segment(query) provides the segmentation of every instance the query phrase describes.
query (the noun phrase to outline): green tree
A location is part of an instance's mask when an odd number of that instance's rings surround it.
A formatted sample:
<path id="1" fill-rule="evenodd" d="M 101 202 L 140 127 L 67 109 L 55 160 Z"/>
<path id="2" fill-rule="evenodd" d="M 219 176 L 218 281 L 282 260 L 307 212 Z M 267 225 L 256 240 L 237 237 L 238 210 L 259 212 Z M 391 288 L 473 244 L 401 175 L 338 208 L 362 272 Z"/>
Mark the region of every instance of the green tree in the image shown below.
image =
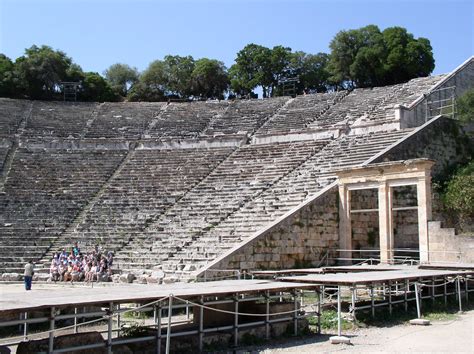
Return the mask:
<path id="1" fill-rule="evenodd" d="M 99 74 L 94 72 L 87 72 L 83 74 L 83 79 L 81 84 L 81 88 L 79 94 L 79 99 L 83 101 L 93 101 L 97 102 L 118 101 L 120 97 L 110 86 L 108 82 Z"/>
<path id="2" fill-rule="evenodd" d="M 467 123 L 474 121 L 474 89 L 469 89 L 471 90 L 466 91 L 462 96 L 458 98 L 456 103 L 457 105 L 457 116 L 460 121 Z"/>
<path id="3" fill-rule="evenodd" d="M 273 96 L 279 80 L 290 75 L 292 58 L 291 48 L 280 46 L 275 46 L 271 49 L 263 46 L 251 43 L 247 45 L 237 53 L 236 63 L 230 68 L 229 72 L 232 90 L 238 94 L 243 95 L 250 94 L 256 87 L 261 86 L 264 98 Z"/>
<path id="4" fill-rule="evenodd" d="M 185 57 L 168 55 L 162 60 L 156 60 L 149 64 L 148 68 L 143 72 L 139 79 L 139 86 L 131 92 L 130 100 L 161 100 L 166 96 L 176 96 L 182 98 L 187 98 L 193 94 L 193 72 L 195 68 L 195 60 L 190 56 Z"/>
<path id="5" fill-rule="evenodd" d="M 11 97 L 15 96 L 16 90 L 15 91 L 14 74 L 14 65 L 12 61 L 8 57 L 3 54 L 0 54 L 0 97 Z"/>
<path id="6" fill-rule="evenodd" d="M 290 65 L 290 77 L 299 77 L 299 82 L 297 86 L 298 94 L 302 93 L 304 89 L 315 90 L 318 92 L 326 92 L 330 85 L 329 78 L 330 75 L 327 68 L 329 60 L 329 55 L 325 53 L 312 54 L 308 54 L 302 51 L 297 51 L 292 54 Z"/>
<path id="7" fill-rule="evenodd" d="M 433 71 L 435 64 L 431 45 L 429 40 L 421 37 L 417 39 L 403 27 L 389 27 L 382 32 L 387 53 L 384 59 L 385 67 L 385 84 L 394 84 L 407 81 L 413 78 L 427 76 Z"/>
<path id="8" fill-rule="evenodd" d="M 119 94 L 124 97 L 126 97 L 129 90 L 138 80 L 139 76 L 138 70 L 135 68 L 133 68 L 126 64 L 117 63 L 110 66 L 104 73 L 107 80 L 112 88 Z"/>
<path id="9" fill-rule="evenodd" d="M 272 64 L 271 55 L 271 50 L 263 46 L 251 43 L 247 45 L 237 53 L 236 63 L 230 68 L 232 90 L 239 94 L 249 94 L 258 86 L 262 86 L 263 92 L 263 97 L 267 97 L 269 84 L 270 86 L 272 82 L 272 72 L 271 68 Z"/>
<path id="10" fill-rule="evenodd" d="M 354 30 L 339 31 L 330 43 L 331 53 L 328 67 L 331 74 L 331 80 L 340 86 L 351 87 L 365 87 L 378 86 L 405 82 L 415 77 L 426 76 L 430 74 L 434 68 L 434 62 L 431 45 L 428 39 L 424 38 L 415 39 L 405 28 L 397 27 L 390 27 L 381 32 L 377 26 L 371 25 Z"/>
<path id="11" fill-rule="evenodd" d="M 224 96 L 224 92 L 228 89 L 229 79 L 226 68 L 223 63 L 217 60 L 203 58 L 196 61 L 194 69 L 192 73 L 192 85 L 194 94 L 202 98 L 218 98 L 222 99 Z"/>
<path id="12" fill-rule="evenodd" d="M 164 57 L 164 72 L 166 76 L 165 85 L 166 88 L 165 92 L 170 95 L 175 95 L 181 98 L 186 98 L 193 94 L 192 81 L 192 74 L 195 66 L 195 62 L 192 56 L 177 56 L 168 55 Z"/>
<path id="13" fill-rule="evenodd" d="M 66 74 L 65 81 L 76 82 L 80 82 L 84 79 L 85 75 L 81 68 L 78 64 L 72 63 L 66 71 Z"/>
<path id="14" fill-rule="evenodd" d="M 166 64 L 163 60 L 156 60 L 149 64 L 148 68 L 141 74 L 139 81 L 140 86 L 133 90 L 133 94 L 136 98 L 144 100 L 149 100 L 144 97 L 164 97 L 166 91 L 168 86 L 168 78 Z"/>
<path id="15" fill-rule="evenodd" d="M 275 96 L 275 88 L 277 87 L 279 80 L 291 76 L 291 66 L 292 56 L 291 48 L 287 47 L 279 46 L 274 46 L 271 51 L 270 56 L 270 66 L 268 74 L 264 76 L 264 81 L 262 82 L 262 86 L 266 85 L 266 90 L 269 96 Z"/>
<path id="16" fill-rule="evenodd" d="M 342 86 L 349 86 L 347 87 L 359 86 L 363 87 L 373 85 L 370 78 L 378 78 L 376 72 L 380 71 L 380 59 L 377 55 L 384 57 L 384 47 L 383 38 L 378 27 L 374 25 L 369 25 L 356 30 L 340 31 L 330 43 L 331 54 L 330 56 L 329 69 L 332 75 L 331 80 L 338 83 Z M 363 66 L 375 58 L 377 60 L 368 67 Z"/>
<path id="17" fill-rule="evenodd" d="M 64 52 L 54 50 L 48 46 L 44 46 L 38 47 L 34 45 L 25 50 L 25 55 L 17 59 L 15 63 L 15 70 L 18 76 L 19 84 L 20 89 L 29 97 L 33 99 L 51 99 L 60 89 L 60 82 L 67 78 L 67 72 L 72 63 L 72 59 L 68 57 Z"/>

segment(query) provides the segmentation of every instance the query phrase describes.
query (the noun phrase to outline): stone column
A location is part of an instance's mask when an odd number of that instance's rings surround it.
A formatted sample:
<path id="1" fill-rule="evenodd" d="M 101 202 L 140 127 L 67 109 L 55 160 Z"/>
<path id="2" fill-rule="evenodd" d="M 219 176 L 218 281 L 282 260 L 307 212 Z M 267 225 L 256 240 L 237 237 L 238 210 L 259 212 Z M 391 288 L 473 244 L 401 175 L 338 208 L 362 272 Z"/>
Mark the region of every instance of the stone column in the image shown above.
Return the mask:
<path id="1" fill-rule="evenodd" d="M 346 258 L 344 259 L 352 258 L 352 244 L 351 227 L 350 204 L 350 192 L 344 184 L 340 184 L 339 187 L 339 248 L 348 251 L 344 251 L 339 253 L 339 257 Z M 352 263 L 348 260 L 345 260 L 341 263 L 347 264 Z"/>
<path id="2" fill-rule="evenodd" d="M 428 226 L 428 222 L 432 217 L 431 192 L 431 178 L 427 172 L 424 177 L 418 180 L 417 189 L 418 218 L 419 237 L 419 241 L 420 263 L 429 263 L 429 249 Z"/>
<path id="3" fill-rule="evenodd" d="M 393 258 L 393 238 L 392 221 L 391 198 L 390 188 L 385 180 L 379 185 L 378 192 L 379 225 L 379 233 L 380 255 L 380 259 L 381 263 L 389 263 Z"/>

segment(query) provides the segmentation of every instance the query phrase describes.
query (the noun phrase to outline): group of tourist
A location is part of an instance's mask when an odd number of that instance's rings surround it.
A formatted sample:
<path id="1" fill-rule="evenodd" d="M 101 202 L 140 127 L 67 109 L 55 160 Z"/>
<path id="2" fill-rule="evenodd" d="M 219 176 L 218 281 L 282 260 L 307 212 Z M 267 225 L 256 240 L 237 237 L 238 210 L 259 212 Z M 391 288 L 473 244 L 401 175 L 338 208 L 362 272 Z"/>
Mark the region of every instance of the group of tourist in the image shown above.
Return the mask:
<path id="1" fill-rule="evenodd" d="M 50 271 L 50 279 L 53 281 L 62 281 L 66 282 L 83 281 L 87 282 L 100 281 L 101 279 L 108 278 L 112 273 L 113 257 L 113 253 L 111 252 L 104 254 L 98 245 L 91 251 L 85 254 L 82 253 L 77 243 L 77 241 L 69 252 L 64 249 L 62 251 L 55 253 L 51 262 Z"/>

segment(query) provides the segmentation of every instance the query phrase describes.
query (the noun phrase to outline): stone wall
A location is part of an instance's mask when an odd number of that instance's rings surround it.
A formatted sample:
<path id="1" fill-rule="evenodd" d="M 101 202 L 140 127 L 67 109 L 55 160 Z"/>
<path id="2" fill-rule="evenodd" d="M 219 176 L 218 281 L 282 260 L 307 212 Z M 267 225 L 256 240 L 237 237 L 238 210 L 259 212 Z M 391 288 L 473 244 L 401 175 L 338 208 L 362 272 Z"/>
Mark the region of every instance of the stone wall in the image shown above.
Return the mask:
<path id="1" fill-rule="evenodd" d="M 443 110 L 438 107 L 450 104 L 450 100 L 452 96 L 459 97 L 467 90 L 474 87 L 474 57 L 471 57 L 458 67 L 441 82 L 433 88 L 432 92 L 416 101 L 408 107 L 402 107 L 401 118 L 402 128 L 420 126 L 425 122 L 427 116 L 426 111 L 428 106 L 429 111 L 428 115 L 432 116 L 445 113 L 450 114 L 452 110 L 448 109 Z"/>
<path id="2" fill-rule="evenodd" d="M 352 248 L 355 250 L 379 249 L 379 219 L 377 210 L 371 210 L 373 211 L 361 212 L 355 212 L 351 213 L 352 239 Z M 357 190 L 351 191 L 351 210 L 354 211 L 358 210 L 377 209 L 378 207 L 378 189 L 367 189 L 365 190 Z M 367 253 L 359 254 L 355 252 L 354 257 L 367 256 Z"/>
<path id="3" fill-rule="evenodd" d="M 440 177 L 452 170 L 456 166 L 466 162 L 473 156 L 474 148 L 471 140 L 464 133 L 457 121 L 444 117 L 439 117 L 432 121 L 416 133 L 409 136 L 396 146 L 381 154 L 370 163 L 378 163 L 388 161 L 406 160 L 417 158 L 429 158 L 436 161 L 432 174 L 435 178 Z"/>
<path id="4" fill-rule="evenodd" d="M 337 190 L 333 188 L 326 192 L 265 231 L 235 248 L 207 267 L 207 269 L 238 269 L 243 270 L 266 269 L 283 269 L 313 266 L 318 264 L 328 249 L 337 249 L 339 245 L 338 231 L 339 223 Z M 468 159 L 472 155 L 470 142 L 461 129 L 456 121 L 442 116 L 433 120 L 398 144 L 388 149 L 373 160 L 374 163 L 388 161 L 404 160 L 422 157 L 430 158 L 437 161 L 433 171 L 435 178 L 441 176 L 458 164 Z M 379 244 L 378 215 L 376 211 L 352 213 L 352 249 L 377 249 Z M 418 224 L 417 209 L 394 211 L 394 235 L 396 248 L 418 248 Z M 351 200 L 352 209 L 377 209 L 376 189 L 355 193 Z M 394 207 L 416 206 L 416 188 L 404 187 L 394 190 Z M 224 275 L 212 272 L 206 275 Z M 329 257 L 338 257 L 332 253 Z M 196 275 L 202 276 L 203 272 Z"/>
<path id="5" fill-rule="evenodd" d="M 245 246 L 238 249 L 210 268 L 217 269 L 238 269 L 245 270 L 299 268 L 318 265 L 321 259 L 326 253 L 329 248 L 333 249 L 338 247 L 338 201 L 337 188 L 332 188 L 323 195 L 299 210 L 260 236 L 248 242 Z"/>
<path id="6" fill-rule="evenodd" d="M 441 228 L 441 222 L 437 221 L 432 221 L 428 223 L 430 239 L 429 241 L 430 259 L 431 262 L 451 262 L 474 263 L 474 235 L 456 235 L 453 228 Z"/>
<path id="7" fill-rule="evenodd" d="M 405 248 L 409 248 L 418 249 L 419 245 L 418 228 L 418 210 L 414 209 L 409 210 L 393 210 L 392 214 L 393 216 L 394 244 L 394 248 L 398 249 Z M 413 207 L 417 207 L 417 190 L 416 186 L 402 186 L 398 187 L 394 187 L 392 195 L 392 208 L 394 209 L 398 208 Z"/>

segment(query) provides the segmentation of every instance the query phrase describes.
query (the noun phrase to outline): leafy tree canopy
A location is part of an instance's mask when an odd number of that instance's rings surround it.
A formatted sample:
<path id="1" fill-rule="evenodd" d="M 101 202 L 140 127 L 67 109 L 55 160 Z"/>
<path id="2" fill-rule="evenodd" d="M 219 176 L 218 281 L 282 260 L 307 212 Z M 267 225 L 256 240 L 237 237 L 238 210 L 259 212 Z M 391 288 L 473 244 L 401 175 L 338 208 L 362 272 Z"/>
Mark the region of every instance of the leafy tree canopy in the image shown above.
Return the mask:
<path id="1" fill-rule="evenodd" d="M 262 86 L 263 90 L 263 96 L 267 97 L 269 87 L 272 81 L 272 74 L 271 70 L 272 62 L 271 55 L 272 53 L 270 49 L 263 46 L 251 43 L 237 53 L 236 63 L 231 68 L 231 83 L 233 90 L 242 95 L 249 94 L 252 90 L 258 86 Z"/>
<path id="2" fill-rule="evenodd" d="M 164 57 L 164 61 L 166 77 L 166 88 L 169 94 L 173 94 L 183 98 L 189 97 L 193 93 L 192 84 L 192 75 L 195 66 L 195 62 L 192 56 L 168 55 Z"/>
<path id="3" fill-rule="evenodd" d="M 67 73 L 72 64 L 72 59 L 67 56 L 64 52 L 54 50 L 48 46 L 44 46 L 38 47 L 34 45 L 25 50 L 25 55 L 17 59 L 15 63 L 15 69 L 18 76 L 18 83 L 21 91 L 29 97 L 33 99 L 51 99 L 55 93 L 59 91 L 61 81 L 65 81 L 68 77 Z"/>
<path id="4" fill-rule="evenodd" d="M 224 96 L 224 92 L 227 91 L 229 83 L 229 79 L 226 68 L 223 63 L 217 60 L 205 58 L 203 58 L 196 61 L 194 69 L 192 73 L 192 85 L 194 94 L 202 98 L 217 98 L 222 99 Z"/>
<path id="5" fill-rule="evenodd" d="M 126 96 L 129 90 L 138 80 L 139 74 L 137 69 L 133 68 L 126 64 L 117 63 L 110 66 L 104 73 L 107 80 L 113 89 L 119 94 L 124 97 Z"/>
<path id="6" fill-rule="evenodd" d="M 8 57 L 3 54 L 0 54 L 0 96 L 15 96 L 14 73 L 14 65 L 12 61 Z"/>
<path id="7" fill-rule="evenodd" d="M 325 92 L 330 84 L 328 80 L 329 78 L 329 74 L 327 67 L 329 60 L 329 55 L 325 53 L 312 54 L 308 54 L 302 51 L 298 51 L 292 54 L 290 65 L 290 76 L 298 76 L 300 81 L 297 88 L 297 93 L 301 94 L 305 89 L 320 92 Z"/>
<path id="8" fill-rule="evenodd" d="M 93 72 L 88 72 L 83 74 L 81 89 L 79 93 L 79 98 L 84 101 L 95 101 L 99 102 L 114 101 L 118 101 L 120 97 L 118 95 L 110 86 L 106 80 L 102 76 L 97 73 Z"/>
<path id="9" fill-rule="evenodd" d="M 331 74 L 331 80 L 341 86 L 360 87 L 380 86 L 405 82 L 415 77 L 428 76 L 434 68 L 434 60 L 430 40 L 421 37 L 417 39 L 404 28 L 400 27 L 390 27 L 381 32 L 377 26 L 370 25 L 356 30 L 339 31 L 330 43 L 331 54 L 328 68 Z"/>

